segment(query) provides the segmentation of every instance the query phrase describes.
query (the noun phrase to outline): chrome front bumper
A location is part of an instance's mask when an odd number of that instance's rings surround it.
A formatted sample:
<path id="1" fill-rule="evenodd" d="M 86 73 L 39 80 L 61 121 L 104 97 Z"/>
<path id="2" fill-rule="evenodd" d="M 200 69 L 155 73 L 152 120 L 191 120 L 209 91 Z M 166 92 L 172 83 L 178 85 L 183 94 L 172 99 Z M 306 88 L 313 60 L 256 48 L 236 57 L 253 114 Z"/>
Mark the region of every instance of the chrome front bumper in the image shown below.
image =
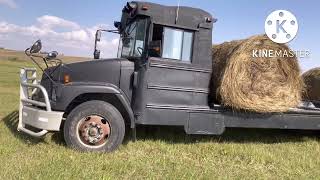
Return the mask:
<path id="1" fill-rule="evenodd" d="M 36 137 L 40 137 L 45 135 L 49 131 L 59 131 L 61 123 L 63 116 L 63 112 L 53 111 L 52 112 L 50 103 L 46 89 L 42 86 L 38 84 L 36 77 L 36 68 L 24 68 L 20 70 L 20 101 L 19 116 L 18 131 L 22 131 L 32 136 Z M 36 101 L 31 99 L 31 98 L 36 92 L 37 94 L 39 90 L 43 95 L 45 102 Z M 35 131 L 28 129 L 26 125 L 31 126 L 40 130 L 41 131 Z"/>

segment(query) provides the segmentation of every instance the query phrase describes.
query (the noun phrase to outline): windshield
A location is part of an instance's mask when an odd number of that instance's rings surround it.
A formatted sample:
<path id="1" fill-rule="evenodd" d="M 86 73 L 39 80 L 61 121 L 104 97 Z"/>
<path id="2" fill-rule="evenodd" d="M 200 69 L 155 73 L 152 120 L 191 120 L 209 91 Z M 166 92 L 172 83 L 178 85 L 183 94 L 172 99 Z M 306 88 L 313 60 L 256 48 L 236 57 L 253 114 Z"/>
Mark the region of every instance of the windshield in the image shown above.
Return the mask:
<path id="1" fill-rule="evenodd" d="M 138 19 L 130 24 L 126 27 L 121 35 L 118 52 L 118 57 L 124 58 L 133 57 L 141 57 L 143 51 L 145 38 L 146 24 L 146 20 L 144 19 Z"/>

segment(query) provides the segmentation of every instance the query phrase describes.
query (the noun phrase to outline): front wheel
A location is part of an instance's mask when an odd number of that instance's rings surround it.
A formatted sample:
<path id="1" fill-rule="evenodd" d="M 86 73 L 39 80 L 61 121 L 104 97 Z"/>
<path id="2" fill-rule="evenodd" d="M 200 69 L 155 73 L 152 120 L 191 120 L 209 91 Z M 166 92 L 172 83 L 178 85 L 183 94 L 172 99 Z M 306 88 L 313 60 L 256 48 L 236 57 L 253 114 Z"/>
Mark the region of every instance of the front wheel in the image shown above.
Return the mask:
<path id="1" fill-rule="evenodd" d="M 83 151 L 91 151 L 110 152 L 116 149 L 122 143 L 125 133 L 125 127 L 124 120 L 120 112 L 112 105 L 106 102 L 102 101 L 93 100 L 81 104 L 71 111 L 66 120 L 64 127 L 64 137 L 67 145 L 78 150 Z"/>

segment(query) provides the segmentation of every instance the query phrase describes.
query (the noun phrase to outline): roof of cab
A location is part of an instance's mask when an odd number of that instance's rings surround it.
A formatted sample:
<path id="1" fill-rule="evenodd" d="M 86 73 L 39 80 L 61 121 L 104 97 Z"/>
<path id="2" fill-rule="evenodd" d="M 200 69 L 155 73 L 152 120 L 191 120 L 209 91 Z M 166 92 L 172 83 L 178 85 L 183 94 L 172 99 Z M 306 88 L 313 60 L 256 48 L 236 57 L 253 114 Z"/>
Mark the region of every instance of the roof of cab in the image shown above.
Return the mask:
<path id="1" fill-rule="evenodd" d="M 187 28 L 192 29 L 197 29 L 202 25 L 204 24 L 208 26 L 208 28 L 212 28 L 213 19 L 211 14 L 201 9 L 189 7 L 181 6 L 167 6 L 154 3 L 138 1 L 133 1 L 130 3 L 136 3 L 137 7 L 135 15 L 143 15 L 151 17 L 152 23 L 159 24 L 171 26 L 178 26 Z"/>

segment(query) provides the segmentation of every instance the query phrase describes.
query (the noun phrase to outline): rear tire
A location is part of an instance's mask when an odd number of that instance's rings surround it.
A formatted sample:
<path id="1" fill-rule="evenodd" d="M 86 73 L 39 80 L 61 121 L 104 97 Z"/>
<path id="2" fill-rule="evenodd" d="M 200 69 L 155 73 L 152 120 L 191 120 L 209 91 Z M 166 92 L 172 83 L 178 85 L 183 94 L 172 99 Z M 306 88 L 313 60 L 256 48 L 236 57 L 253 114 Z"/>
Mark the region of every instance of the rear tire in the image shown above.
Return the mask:
<path id="1" fill-rule="evenodd" d="M 120 112 L 112 105 L 103 101 L 93 100 L 81 104 L 72 110 L 68 116 L 64 125 L 64 138 L 68 146 L 80 151 L 89 151 L 110 152 L 118 148 L 122 143 L 125 133 L 125 125 L 124 120 Z"/>

